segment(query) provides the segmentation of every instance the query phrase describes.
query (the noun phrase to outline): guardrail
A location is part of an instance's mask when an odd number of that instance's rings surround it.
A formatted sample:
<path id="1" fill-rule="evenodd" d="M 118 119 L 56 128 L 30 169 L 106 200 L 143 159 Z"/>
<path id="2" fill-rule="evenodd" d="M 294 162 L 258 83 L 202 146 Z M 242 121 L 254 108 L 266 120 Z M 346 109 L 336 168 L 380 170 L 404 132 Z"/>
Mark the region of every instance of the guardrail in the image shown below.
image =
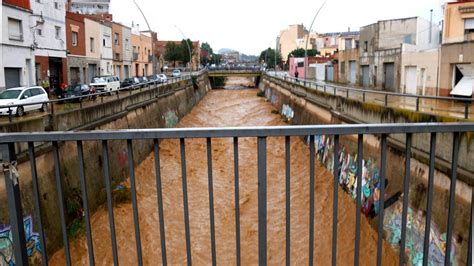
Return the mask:
<path id="1" fill-rule="evenodd" d="M 451 181 L 447 222 L 447 238 L 445 260 L 446 265 L 450 264 L 454 217 L 457 165 L 461 134 L 474 131 L 474 123 L 452 123 L 446 124 L 335 125 L 231 128 L 190 129 L 158 129 L 79 132 L 66 132 L 10 133 L 0 134 L 0 152 L 3 162 L 3 175 L 6 185 L 10 223 L 13 240 L 15 260 L 18 265 L 25 265 L 28 261 L 23 220 L 22 203 L 17 172 L 15 168 L 16 163 L 15 143 L 28 143 L 35 204 L 35 213 L 39 219 L 41 245 L 45 247 L 45 238 L 40 206 L 41 196 L 38 189 L 38 180 L 36 167 L 34 142 L 52 142 L 56 184 L 57 185 L 60 210 L 60 222 L 67 265 L 72 265 L 67 230 L 64 191 L 58 142 L 76 143 L 82 199 L 84 209 L 88 256 L 91 266 L 95 262 L 91 229 L 91 217 L 88 202 L 83 149 L 84 142 L 93 141 L 102 141 L 103 177 L 105 181 L 113 258 L 116 265 L 118 261 L 116 235 L 114 221 L 111 181 L 109 170 L 109 142 L 113 140 L 127 142 L 128 161 L 132 198 L 132 204 L 138 265 L 143 265 L 143 258 L 139 223 L 135 174 L 133 159 L 133 142 L 140 140 L 154 140 L 154 150 L 158 213 L 160 228 L 162 263 L 167 266 L 165 227 L 166 220 L 163 213 L 162 186 L 160 168 L 160 156 L 159 141 L 165 139 L 180 139 L 184 225 L 188 266 L 192 263 L 191 238 L 189 219 L 185 140 L 193 138 L 207 138 L 207 152 L 210 232 L 210 240 L 213 265 L 216 265 L 216 251 L 212 159 L 212 138 L 233 138 L 234 170 L 236 253 L 236 264 L 240 265 L 240 246 L 239 173 L 239 138 L 257 138 L 258 198 L 258 265 L 267 265 L 267 139 L 273 137 L 285 137 L 285 174 L 286 222 L 285 227 L 286 255 L 286 265 L 290 264 L 291 207 L 290 142 L 292 137 L 309 136 L 309 168 L 309 233 L 307 240 L 309 244 L 309 265 L 313 265 L 315 241 L 314 231 L 315 219 L 315 135 L 332 136 L 334 143 L 333 154 L 340 154 L 340 137 L 348 135 L 358 135 L 358 143 L 357 158 L 363 158 L 363 141 L 365 135 L 380 135 L 380 174 L 378 180 L 379 184 L 385 184 L 387 157 L 387 138 L 392 134 L 404 134 L 406 138 L 405 158 L 411 158 L 412 140 L 414 134 L 429 133 L 431 137 L 425 231 L 423 257 L 425 266 L 428 261 L 432 207 L 436 135 L 441 133 L 453 135 Z M 333 175 L 333 192 L 332 233 L 332 266 L 337 264 L 338 194 L 339 178 L 341 167 L 341 160 L 334 160 Z M 355 265 L 359 265 L 361 214 L 361 204 L 362 171 L 356 171 L 356 220 L 354 250 Z M 382 265 L 382 252 L 385 186 L 379 185 L 380 195 L 378 216 L 377 265 Z M 400 265 L 404 265 L 405 255 L 405 242 L 407 234 L 408 197 L 404 197 L 401 228 Z M 402 194 L 409 195 L 410 171 L 410 160 L 406 159 Z M 468 252 L 468 265 L 472 264 L 472 252 Z M 42 248 L 42 257 L 47 261 L 46 248 Z M 357 168 L 362 169 L 363 160 L 357 160 Z M 472 220 L 471 230 L 469 243 L 472 243 Z"/>
<path id="2" fill-rule="evenodd" d="M 420 105 L 422 100 L 433 100 L 454 103 L 454 102 L 462 104 L 464 119 L 469 119 L 469 115 L 471 114 L 470 107 L 474 103 L 474 99 L 470 98 L 460 98 L 436 96 L 428 96 L 409 94 L 390 92 L 373 90 L 352 88 L 348 87 L 330 84 L 308 80 L 290 77 L 290 76 L 276 74 L 272 72 L 266 72 L 266 74 L 272 77 L 304 86 L 309 88 L 313 88 L 321 92 L 333 94 L 335 96 L 339 95 L 348 98 L 355 95 L 358 95 L 362 97 L 362 102 L 366 102 L 367 96 L 374 95 L 384 96 L 383 97 L 384 106 L 388 107 L 389 101 L 389 97 L 402 97 L 408 99 L 414 99 L 414 110 L 418 112 L 424 107 Z M 352 97 L 358 100 L 359 98 Z"/>
<path id="3" fill-rule="evenodd" d="M 83 104 L 82 100 L 87 99 L 100 97 L 101 104 L 104 103 L 104 96 L 113 96 L 112 94 L 116 95 L 117 99 L 120 99 L 120 92 L 125 91 L 129 91 L 130 96 L 134 90 L 138 89 L 141 91 L 143 90 L 142 86 L 145 85 L 149 90 L 152 86 L 154 87 L 159 86 L 163 86 L 169 84 L 178 82 L 182 80 L 186 80 L 190 79 L 190 75 L 184 75 L 180 77 L 169 77 L 165 82 L 161 82 L 155 81 L 144 84 L 137 84 L 137 85 L 120 88 L 117 90 L 110 92 L 104 92 L 89 94 L 81 96 L 77 96 L 65 99 L 61 99 L 39 102 L 24 104 L 8 105 L 0 106 L 0 109 L 8 109 L 8 113 L 9 122 L 13 122 L 13 118 L 14 116 L 12 108 L 28 106 L 33 105 L 41 105 L 46 104 L 47 110 L 53 115 L 55 114 L 54 105 L 69 102 L 79 101 L 79 109 L 83 109 Z"/>

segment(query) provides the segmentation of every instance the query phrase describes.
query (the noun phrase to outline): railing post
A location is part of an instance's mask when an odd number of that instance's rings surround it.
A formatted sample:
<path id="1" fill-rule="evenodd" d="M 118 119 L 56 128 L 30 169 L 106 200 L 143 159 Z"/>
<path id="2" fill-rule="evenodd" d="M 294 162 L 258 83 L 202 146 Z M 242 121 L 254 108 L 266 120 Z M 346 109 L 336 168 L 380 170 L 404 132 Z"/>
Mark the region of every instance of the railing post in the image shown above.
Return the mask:
<path id="1" fill-rule="evenodd" d="M 54 115 L 55 114 L 54 107 L 54 102 L 51 102 L 51 114 Z"/>
<path id="2" fill-rule="evenodd" d="M 389 106 L 388 105 L 388 94 L 385 94 L 385 107 Z"/>
<path id="3" fill-rule="evenodd" d="M 267 171 L 266 144 L 266 137 L 258 137 L 258 239 L 259 265 L 267 265 L 267 212 L 267 188 L 266 184 L 267 180 Z"/>
<path id="4" fill-rule="evenodd" d="M 346 98 L 349 98 L 349 89 L 347 89 L 346 92 Z"/>
<path id="5" fill-rule="evenodd" d="M 8 107 L 9 119 L 10 124 L 12 121 L 12 111 L 10 107 Z"/>
<path id="6" fill-rule="evenodd" d="M 366 95 L 364 90 L 363 92 L 363 102 L 367 101 L 366 100 Z"/>
<path id="7" fill-rule="evenodd" d="M 416 99 L 416 109 L 417 113 L 419 110 L 419 106 L 420 100 L 418 96 Z"/>
<path id="8" fill-rule="evenodd" d="M 325 93 L 327 92 L 326 85 L 323 85 L 324 94 Z"/>
<path id="9" fill-rule="evenodd" d="M 82 100 L 82 96 L 79 100 L 80 105 L 80 109 L 84 108 L 83 107 Z"/>
<path id="10" fill-rule="evenodd" d="M 14 143 L 0 144 L 0 151 L 2 156 L 3 172 L 7 195 L 8 206 L 10 226 L 13 239 L 13 250 L 15 258 L 15 265 L 28 265 L 28 259 L 26 251 L 26 242 L 23 221 L 23 214 L 21 201 L 19 176 L 15 168 L 16 162 Z"/>
<path id="11" fill-rule="evenodd" d="M 465 103 L 464 118 L 467 119 L 469 118 L 469 103 L 467 100 Z"/>

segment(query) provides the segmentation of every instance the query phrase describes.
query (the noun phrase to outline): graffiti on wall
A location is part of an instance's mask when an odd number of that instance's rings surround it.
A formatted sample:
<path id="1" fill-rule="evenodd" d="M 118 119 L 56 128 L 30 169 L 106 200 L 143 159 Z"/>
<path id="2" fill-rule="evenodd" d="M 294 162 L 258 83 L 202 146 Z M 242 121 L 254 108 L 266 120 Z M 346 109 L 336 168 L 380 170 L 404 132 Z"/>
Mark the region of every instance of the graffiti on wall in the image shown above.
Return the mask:
<path id="1" fill-rule="evenodd" d="M 284 104 L 282 107 L 282 111 L 281 114 L 286 118 L 288 119 L 286 120 L 290 120 L 293 119 L 294 115 L 294 111 L 292 109 L 289 105 Z"/>
<path id="2" fill-rule="evenodd" d="M 364 160 L 362 157 L 362 207 L 361 212 L 368 217 L 375 217 L 379 212 L 380 185 L 379 174 L 379 170 L 372 159 Z M 423 258 L 423 246 L 425 227 L 425 220 L 422 214 L 415 214 L 412 208 L 409 208 L 407 227 L 406 253 L 411 265 L 419 265 Z M 357 164 L 358 160 L 357 155 L 347 152 L 345 147 L 342 144 L 339 148 L 339 153 L 336 157 L 339 163 L 338 175 L 340 185 L 355 201 L 357 189 Z M 389 208 L 385 210 L 384 229 L 387 233 L 387 240 L 393 247 L 398 248 L 401 237 L 401 228 L 402 206 L 400 201 Z M 332 173 L 334 166 L 334 138 L 323 135 L 316 135 L 314 139 L 316 156 L 317 160 Z M 441 234 L 433 222 L 431 224 L 431 239 L 430 246 L 429 261 L 436 265 L 444 262 L 444 258 L 446 241 L 446 234 Z M 455 247 L 453 244 L 452 248 L 453 260 L 455 252 Z M 307 143 L 311 140 L 308 136 Z"/>
<path id="3" fill-rule="evenodd" d="M 0 225 L 0 265 L 2 266 L 6 265 L 11 266 L 15 265 L 13 247 L 13 239 L 11 231 L 11 227 L 8 225 Z M 23 219 L 23 221 L 26 240 L 27 255 L 35 261 L 40 261 L 42 247 L 41 247 L 39 234 L 33 231 L 33 221 L 31 216 L 28 216 Z"/>
<path id="4" fill-rule="evenodd" d="M 164 121 L 165 119 L 165 124 L 167 128 L 173 128 L 177 125 L 178 121 L 178 117 L 175 112 L 176 111 L 167 111 L 163 117 Z"/>

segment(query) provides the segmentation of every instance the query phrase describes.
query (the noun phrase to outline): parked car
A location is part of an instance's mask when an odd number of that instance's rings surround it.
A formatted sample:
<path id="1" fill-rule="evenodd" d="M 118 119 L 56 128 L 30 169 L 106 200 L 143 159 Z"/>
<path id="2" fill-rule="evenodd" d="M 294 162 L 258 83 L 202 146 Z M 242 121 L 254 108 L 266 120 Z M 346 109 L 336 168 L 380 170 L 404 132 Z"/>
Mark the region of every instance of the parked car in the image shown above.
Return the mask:
<path id="1" fill-rule="evenodd" d="M 136 77 L 130 77 L 132 78 L 127 78 L 122 81 L 121 84 L 121 88 L 131 87 L 133 89 L 138 88 L 140 86 L 140 82 L 138 78 Z"/>
<path id="2" fill-rule="evenodd" d="M 149 82 L 159 82 L 159 78 L 160 79 L 158 74 L 154 74 L 147 77 L 147 78 Z"/>
<path id="3" fill-rule="evenodd" d="M 85 96 L 91 94 L 91 90 L 89 86 L 85 84 L 78 84 L 76 85 L 72 85 L 68 86 L 62 95 L 58 96 L 58 99 L 65 99 L 69 101 L 81 101 L 88 98 L 89 97 L 85 97 L 79 98 L 81 96 Z"/>
<path id="4" fill-rule="evenodd" d="M 142 76 L 144 77 L 140 77 L 138 78 L 140 83 L 141 83 L 141 88 L 145 87 L 146 85 L 147 87 L 148 82 L 149 82 L 147 78 L 148 77 Z"/>
<path id="5" fill-rule="evenodd" d="M 175 77 L 180 77 L 181 75 L 181 71 L 178 69 L 174 69 L 172 73 L 172 76 Z"/>
<path id="6" fill-rule="evenodd" d="M 164 74 L 160 74 L 158 75 L 159 77 L 159 82 L 161 83 L 165 83 L 167 80 L 167 76 Z"/>
<path id="7" fill-rule="evenodd" d="M 105 92 L 109 92 L 109 94 L 111 94 L 118 90 L 120 87 L 120 82 L 118 77 L 112 76 L 96 76 L 98 77 L 93 77 L 90 84 L 89 85 L 90 87 L 94 87 L 97 92 L 98 93 Z"/>
<path id="8" fill-rule="evenodd" d="M 0 94 L 0 106 L 17 105 L 30 104 L 34 103 L 38 103 L 38 104 L 19 106 L 10 108 L 11 113 L 18 116 L 22 116 L 28 111 L 38 110 L 43 111 L 47 111 L 47 103 L 43 103 L 49 101 L 48 96 L 46 92 L 43 88 L 38 86 L 32 87 L 23 87 L 11 88 L 4 91 Z M 9 115 L 9 108 L 0 108 L 0 115 Z"/>

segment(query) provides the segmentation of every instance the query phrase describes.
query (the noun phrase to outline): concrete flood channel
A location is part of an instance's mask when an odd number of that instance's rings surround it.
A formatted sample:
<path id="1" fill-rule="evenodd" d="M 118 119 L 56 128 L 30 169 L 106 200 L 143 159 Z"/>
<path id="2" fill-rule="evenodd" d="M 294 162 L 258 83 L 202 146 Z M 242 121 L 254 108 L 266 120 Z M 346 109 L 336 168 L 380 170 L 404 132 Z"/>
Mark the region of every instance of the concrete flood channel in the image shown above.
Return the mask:
<path id="1" fill-rule="evenodd" d="M 211 90 L 196 107 L 178 123 L 178 127 L 272 126 L 287 124 L 282 117 L 274 112 L 274 107 L 262 97 L 257 97 L 257 89 L 234 90 Z M 198 265 L 210 264 L 211 256 L 206 147 L 206 139 L 186 140 L 186 154 L 192 254 L 193 262 Z M 233 139 L 214 139 L 212 143 L 216 229 L 217 262 L 221 264 L 235 264 L 235 225 L 233 159 Z M 167 257 L 170 264 L 186 264 L 186 258 L 181 181 L 179 140 L 165 140 L 160 143 L 160 155 L 163 193 Z M 239 141 L 240 199 L 241 245 L 242 265 L 255 264 L 258 260 L 257 167 L 256 138 L 244 138 Z M 291 240 L 292 264 L 304 264 L 308 261 L 309 179 L 309 149 L 303 140 L 295 137 L 292 141 L 291 152 L 292 181 L 291 186 L 291 225 L 292 235 Z M 283 264 L 285 260 L 285 203 L 284 138 L 268 138 L 268 263 L 273 264 Z M 136 169 L 138 204 L 144 263 L 150 265 L 161 263 L 161 254 L 154 167 L 154 155 L 150 154 Z M 329 264 L 331 259 L 331 243 L 332 207 L 332 175 L 318 164 L 315 187 L 315 258 L 318 263 Z M 338 262 L 342 264 L 353 264 L 353 254 L 355 234 L 355 206 L 349 196 L 340 189 L 339 197 Z M 136 256 L 132 209 L 131 203 L 124 203 L 114 207 L 119 259 L 122 264 L 131 265 L 136 264 Z M 92 217 L 95 259 L 102 264 L 113 264 L 107 209 L 100 208 Z M 365 265 L 375 264 L 377 234 L 366 219 L 362 219 L 361 236 L 361 260 Z M 88 264 L 86 239 L 84 235 L 71 242 L 72 258 L 75 264 Z M 384 243 L 384 265 L 396 265 L 397 255 L 388 244 Z M 50 264 L 61 265 L 65 262 L 63 249 L 51 256 Z"/>
<path id="2" fill-rule="evenodd" d="M 243 78 L 226 78 L 225 90 L 212 90 L 187 114 L 180 112 L 182 119 L 176 126 L 181 128 L 196 127 L 265 126 L 287 125 L 293 123 L 296 110 L 288 105 L 281 108 L 274 104 L 270 97 L 257 97 L 258 89 L 246 87 L 254 85 L 254 81 Z M 211 254 L 206 144 L 206 139 L 186 140 L 186 152 L 191 241 L 193 264 L 211 264 Z M 217 262 L 221 264 L 235 264 L 235 229 L 233 147 L 232 139 L 212 139 Z M 167 255 L 169 264 L 186 264 L 186 259 L 179 140 L 165 140 L 160 143 L 160 151 Z M 308 260 L 309 206 L 309 150 L 306 139 L 291 137 L 291 264 L 306 264 Z M 269 264 L 285 264 L 285 138 L 269 138 L 267 143 L 268 207 L 267 243 Z M 243 265 L 258 263 L 257 144 L 256 138 L 241 138 L 239 142 L 241 254 Z M 156 194 L 155 164 L 153 153 L 146 155 L 148 144 L 138 145 L 143 149 L 142 158 L 135 168 L 137 184 L 138 206 L 144 265 L 161 264 L 161 246 Z M 315 262 L 324 265 L 330 264 L 331 255 L 333 196 L 332 192 L 333 176 L 326 166 L 327 155 L 323 152 L 317 156 L 315 182 Z M 137 260 L 132 208 L 129 196 L 115 198 L 114 214 L 117 237 L 119 260 L 121 264 L 135 265 Z M 339 187 L 338 232 L 338 264 L 345 265 L 353 264 L 355 233 L 355 205 L 351 194 Z M 96 263 L 109 265 L 113 263 L 107 207 L 101 204 L 92 215 L 92 232 Z M 395 245 L 389 245 L 396 241 L 397 213 L 401 205 L 397 203 L 388 209 L 385 217 L 386 240 L 383 244 L 383 265 L 398 265 L 398 252 Z M 360 257 L 362 265 L 375 265 L 377 234 L 375 228 L 376 219 L 369 219 L 362 215 L 361 228 L 361 248 Z M 71 257 L 75 265 L 88 264 L 87 241 L 84 233 L 80 232 L 70 239 Z M 64 250 L 58 249 L 61 241 L 59 237 L 47 244 L 52 265 L 65 265 Z M 129 195 L 127 171 L 120 174 L 124 180 L 114 188 Z M 363 147 L 371 156 L 379 151 L 374 140 L 368 139 Z M 406 256 L 412 265 L 417 263 L 417 247 L 413 247 Z M 112 152 L 118 154 L 110 159 L 127 163 L 119 148 Z M 319 112 L 319 108 L 308 106 L 307 116 Z M 101 171 L 96 169 L 97 185 L 103 180 Z M 165 113 L 162 118 L 177 123 L 178 116 L 167 117 Z M 317 148 L 326 141 L 323 136 L 317 136 Z M 430 253 L 434 253 L 439 257 L 436 250 L 443 243 L 435 243 Z M 123 128 L 119 121 L 104 128 Z M 349 147 L 354 140 L 349 136 L 342 139 Z M 423 218 L 413 209 L 414 220 Z M 350 169 L 345 169 L 348 179 L 354 172 Z M 408 233 L 418 238 L 416 228 Z M 132 117 L 146 116 L 146 110 Z M 423 201 L 410 195 L 410 201 Z M 57 211 L 49 214 L 59 220 Z M 395 193 L 389 183 L 389 193 Z M 128 123 L 128 127 L 142 123 Z M 457 259 L 461 252 L 455 251 Z M 49 245 L 56 246 L 53 251 Z"/>

